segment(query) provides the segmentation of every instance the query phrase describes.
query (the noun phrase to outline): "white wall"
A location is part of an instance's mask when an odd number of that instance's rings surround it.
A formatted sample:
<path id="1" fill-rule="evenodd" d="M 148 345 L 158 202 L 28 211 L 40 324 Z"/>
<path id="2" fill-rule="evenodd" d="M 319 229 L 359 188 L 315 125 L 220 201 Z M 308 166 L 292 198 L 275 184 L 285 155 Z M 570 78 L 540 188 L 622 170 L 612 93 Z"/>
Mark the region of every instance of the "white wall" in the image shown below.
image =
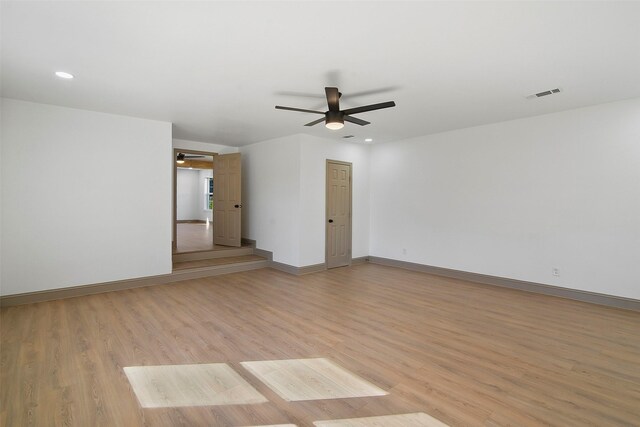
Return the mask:
<path id="1" fill-rule="evenodd" d="M 325 215 L 326 159 L 353 162 L 353 257 L 367 256 L 369 249 L 369 146 L 340 142 L 300 134 L 241 147 L 243 159 L 243 236 L 255 240 L 259 248 L 272 251 L 275 261 L 298 267 L 325 263 Z"/>
<path id="2" fill-rule="evenodd" d="M 6 295 L 171 273 L 171 123 L 161 122 L 13 100 L 3 98 L 2 103 L 2 294 Z M 144 158 L 145 162 L 136 162 L 130 167 L 122 163 L 125 154 L 133 158 Z"/>
<path id="3" fill-rule="evenodd" d="M 371 218 L 371 254 L 376 256 L 633 298 L 640 298 L 640 132 L 640 98 L 547 115 L 477 127 L 379 145 L 372 147 Z M 552 268 L 559 268 L 560 277 L 552 276 Z"/>
<path id="4" fill-rule="evenodd" d="M 4 109 L 1 104 L 2 98 L 0 98 L 0 295 L 2 295 L 4 287 L 3 286 L 3 259 L 2 249 L 3 245 L 2 243 L 3 239 L 2 236 L 3 210 L 4 212 L 3 203 L 3 196 L 2 183 L 4 182 L 3 161 L 2 163 L 3 155 L 3 133 L 2 129 L 4 128 L 4 115 L 3 113 Z"/>
<path id="5" fill-rule="evenodd" d="M 455 269 L 640 299 L 640 122 L 640 99 L 614 103 L 416 138 L 370 147 L 296 135 L 243 147 L 243 236 L 257 240 L 259 248 L 273 251 L 275 260 L 296 267 L 324 262 L 324 180 L 326 158 L 354 162 L 353 257 L 372 255 Z M 4 295 L 169 273 L 171 269 L 171 124 L 5 99 L 2 103 L 1 190 L 1 291 Z M 239 151 L 234 147 L 212 148 L 209 144 L 174 140 L 173 147 L 205 151 Z M 122 153 L 147 159 L 141 168 L 122 167 Z M 551 268 L 559 268 L 559 278 L 551 275 Z"/>
<path id="6" fill-rule="evenodd" d="M 177 207 L 177 220 L 199 220 L 201 216 L 201 212 L 203 208 L 201 201 L 203 197 L 203 189 L 199 177 L 200 175 L 199 170 L 194 170 L 178 168 L 176 177 Z"/>
<path id="7" fill-rule="evenodd" d="M 241 147 L 242 159 L 242 236 L 256 241 L 258 248 L 272 251 L 274 261 L 300 267 L 300 217 L 299 213 L 300 197 L 300 147 L 299 134 L 288 137 L 276 139 Z"/>
<path id="8" fill-rule="evenodd" d="M 301 135 L 300 194 L 300 266 L 319 264 L 325 262 L 326 196 L 326 159 L 352 162 L 352 258 L 369 256 L 369 223 L 370 217 L 369 206 L 370 182 L 369 169 L 370 146 L 324 139 L 306 135 Z"/>
<path id="9" fill-rule="evenodd" d="M 178 168 L 176 180 L 177 202 L 177 220 L 199 220 L 204 221 L 208 218 L 212 221 L 212 210 L 205 209 L 208 196 L 205 192 L 206 178 L 212 176 L 214 172 L 210 169 L 194 169 Z"/>

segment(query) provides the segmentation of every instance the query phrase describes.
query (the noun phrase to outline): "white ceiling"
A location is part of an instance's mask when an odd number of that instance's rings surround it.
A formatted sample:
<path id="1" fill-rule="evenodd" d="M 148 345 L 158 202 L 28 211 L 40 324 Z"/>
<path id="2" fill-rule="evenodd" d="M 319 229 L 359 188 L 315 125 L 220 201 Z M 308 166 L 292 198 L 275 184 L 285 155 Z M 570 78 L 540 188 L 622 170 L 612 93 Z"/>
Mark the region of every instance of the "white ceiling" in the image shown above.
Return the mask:
<path id="1" fill-rule="evenodd" d="M 173 122 L 175 138 L 239 146 L 299 132 L 336 139 L 352 133 L 354 142 L 369 137 L 382 142 L 640 96 L 640 2 L 369 2 L 365 1 L 231 2 L 126 2 L 2 1 L 2 95 L 11 98 Z M 342 108 L 393 100 L 398 107 L 356 115 L 373 123 L 364 127 L 347 123 L 342 131 L 330 131 L 321 124 L 311 128 L 302 126 L 318 115 L 274 110 L 275 104 L 323 110 L 324 86 L 340 87 Z M 526 95 L 558 87 L 563 93 L 530 101 Z M 61 69 L 77 76 L 72 82 L 56 78 L 53 73 Z M 380 93 L 353 97 L 348 94 L 376 90 Z"/>

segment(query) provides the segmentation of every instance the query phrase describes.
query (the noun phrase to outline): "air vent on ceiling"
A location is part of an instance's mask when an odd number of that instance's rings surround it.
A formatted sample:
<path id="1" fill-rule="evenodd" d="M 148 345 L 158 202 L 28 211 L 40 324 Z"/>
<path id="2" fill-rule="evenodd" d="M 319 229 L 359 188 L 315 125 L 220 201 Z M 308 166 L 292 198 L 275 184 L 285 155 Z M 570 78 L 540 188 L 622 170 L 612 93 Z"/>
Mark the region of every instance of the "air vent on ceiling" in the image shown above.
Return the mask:
<path id="1" fill-rule="evenodd" d="M 342 137 L 346 139 L 347 138 L 352 138 L 355 136 L 353 135 L 346 135 Z"/>
<path id="2" fill-rule="evenodd" d="M 552 89 L 533 94 L 526 97 L 527 99 L 531 99 L 538 98 L 554 94 L 561 92 L 562 91 L 558 88 L 554 88 L 556 89 Z"/>

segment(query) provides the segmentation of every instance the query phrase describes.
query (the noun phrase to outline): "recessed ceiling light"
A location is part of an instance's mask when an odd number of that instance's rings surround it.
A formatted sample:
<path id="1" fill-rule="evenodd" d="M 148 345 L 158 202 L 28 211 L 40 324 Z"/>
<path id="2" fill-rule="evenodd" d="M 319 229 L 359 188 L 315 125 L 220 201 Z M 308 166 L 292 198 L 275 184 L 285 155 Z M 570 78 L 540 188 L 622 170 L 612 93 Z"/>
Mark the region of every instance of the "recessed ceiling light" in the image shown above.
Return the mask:
<path id="1" fill-rule="evenodd" d="M 374 140 L 371 138 L 367 138 L 363 141 L 367 142 L 371 142 Z"/>
<path id="2" fill-rule="evenodd" d="M 54 73 L 57 77 L 65 79 L 72 79 L 75 77 L 71 74 L 63 71 L 58 71 Z"/>

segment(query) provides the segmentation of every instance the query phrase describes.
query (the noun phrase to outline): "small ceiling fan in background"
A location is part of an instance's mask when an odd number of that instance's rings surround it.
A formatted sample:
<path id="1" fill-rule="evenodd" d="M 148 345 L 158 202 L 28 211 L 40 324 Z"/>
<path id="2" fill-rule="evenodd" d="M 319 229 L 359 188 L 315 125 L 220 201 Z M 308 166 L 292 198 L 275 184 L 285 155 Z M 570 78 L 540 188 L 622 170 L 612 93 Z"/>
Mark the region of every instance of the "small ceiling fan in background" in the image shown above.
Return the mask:
<path id="1" fill-rule="evenodd" d="M 176 162 L 179 164 L 183 164 L 185 161 L 186 160 L 199 158 L 203 158 L 206 156 L 202 155 L 187 155 L 183 153 L 178 153 L 176 158 Z"/>
<path id="2" fill-rule="evenodd" d="M 339 91 L 337 87 L 325 87 L 325 90 L 328 108 L 326 112 L 281 106 L 275 106 L 276 109 L 310 113 L 323 115 L 324 117 L 306 124 L 304 126 L 313 126 L 324 121 L 327 128 L 333 130 L 343 129 L 345 121 L 363 126 L 371 123 L 355 117 L 351 115 L 375 110 L 394 107 L 396 102 L 391 101 L 352 108 L 344 110 L 340 110 L 339 104 L 339 100 L 342 95 Z"/>

